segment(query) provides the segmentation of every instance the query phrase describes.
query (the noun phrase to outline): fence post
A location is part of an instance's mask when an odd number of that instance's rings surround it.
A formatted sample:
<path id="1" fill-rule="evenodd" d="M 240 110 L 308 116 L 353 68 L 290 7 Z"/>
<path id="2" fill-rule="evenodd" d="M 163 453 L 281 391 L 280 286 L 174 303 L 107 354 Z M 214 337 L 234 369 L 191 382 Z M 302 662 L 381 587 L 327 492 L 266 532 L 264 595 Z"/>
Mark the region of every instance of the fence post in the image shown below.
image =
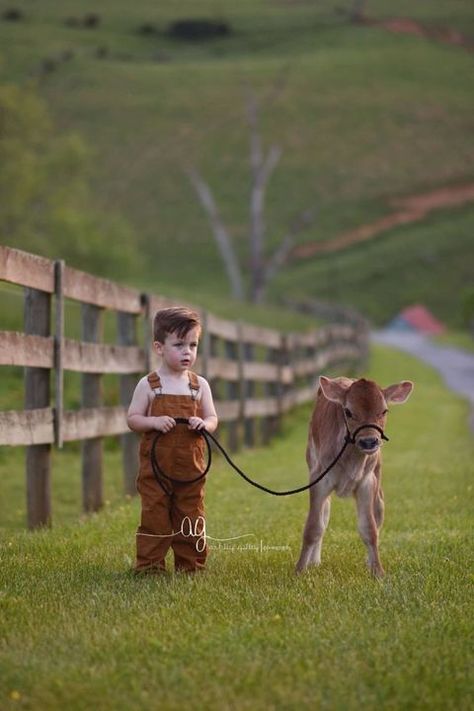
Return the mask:
<path id="1" fill-rule="evenodd" d="M 124 477 L 124 494 L 133 495 L 137 494 L 135 482 L 138 469 L 138 440 L 137 435 L 133 432 L 126 432 L 120 436 L 122 452 L 122 457 Z M 136 316 L 130 313 L 118 312 L 117 317 L 117 325 L 118 343 L 123 346 L 132 346 L 137 345 L 136 320 Z M 136 382 L 136 377 L 133 373 L 120 376 L 120 403 L 127 409 L 132 397 Z"/>
<path id="2" fill-rule="evenodd" d="M 63 444 L 63 390 L 64 376 L 63 361 L 64 339 L 64 296 L 63 292 L 64 276 L 64 270 L 65 264 L 64 260 L 57 260 L 54 265 L 55 279 L 55 330 L 54 353 L 55 377 L 55 401 L 54 420 L 55 442 L 57 447 L 62 448 Z"/>
<path id="3" fill-rule="evenodd" d="M 150 318 L 150 296 L 146 293 L 141 293 L 141 303 L 143 311 L 143 334 L 145 358 L 145 372 L 149 374 L 151 367 L 152 343 L 153 339 L 152 326 Z"/>
<path id="4" fill-rule="evenodd" d="M 226 397 L 232 401 L 239 400 L 239 417 L 235 420 L 229 422 L 227 426 L 228 434 L 228 446 L 231 451 L 236 451 L 239 446 L 239 428 L 241 416 L 242 403 L 241 394 L 242 390 L 241 387 L 242 363 L 240 355 L 240 342 L 224 341 L 225 356 L 230 360 L 238 361 L 239 365 L 239 381 L 225 381 Z"/>
<path id="5" fill-rule="evenodd" d="M 255 439 L 256 421 L 254 417 L 244 417 L 244 444 L 251 447 L 255 445 Z M 244 403 L 245 407 L 245 400 L 254 398 L 255 392 L 255 383 L 251 380 L 244 380 L 242 384 Z M 244 362 L 253 362 L 255 351 L 254 345 L 250 343 L 242 343 L 241 348 Z"/>
<path id="6" fill-rule="evenodd" d="M 82 441 L 82 469 L 83 507 L 85 512 L 91 512 L 99 510 L 103 504 L 103 442 L 102 437 L 95 437 Z M 101 324 L 102 311 L 100 307 L 84 303 L 81 307 L 82 311 L 82 340 L 86 342 L 100 342 L 102 333 Z M 102 376 L 100 373 L 83 373 L 82 378 L 82 408 L 89 408 L 99 407 L 102 403 L 101 380 Z"/>
<path id="7" fill-rule="evenodd" d="M 201 353 L 201 374 L 207 381 L 209 378 L 208 376 L 209 372 L 209 363 L 211 355 L 211 337 L 208 331 L 208 314 L 207 310 L 201 310 L 201 320 L 202 332 L 200 349 Z"/>
<path id="8" fill-rule="evenodd" d="M 266 361 L 271 364 L 277 365 L 278 371 L 277 380 L 272 382 L 266 383 L 264 387 L 264 392 L 266 397 L 277 401 L 277 414 L 264 417 L 262 421 L 262 432 L 263 444 L 268 444 L 272 437 L 278 432 L 280 424 L 281 406 L 282 373 L 281 352 L 272 348 L 268 348 Z"/>
<path id="9" fill-rule="evenodd" d="M 29 445 L 26 449 L 27 518 L 27 524 L 30 529 L 51 524 L 51 445 L 47 444 Z M 24 323 L 25 333 L 35 335 L 50 336 L 51 322 L 51 298 L 50 294 L 31 288 L 25 288 L 25 304 Z M 25 367 L 25 410 L 50 407 L 50 370 L 45 368 Z"/>
<path id="10" fill-rule="evenodd" d="M 284 334 L 281 338 L 281 347 L 278 353 L 279 376 L 278 379 L 278 427 L 280 430 L 283 415 L 286 411 L 288 407 L 288 401 L 290 397 L 290 393 L 294 387 L 294 381 L 295 377 L 293 369 L 292 346 L 292 339 L 290 335 Z M 285 368 L 292 371 L 293 378 L 291 383 L 284 384 L 283 379 L 283 369 Z"/>

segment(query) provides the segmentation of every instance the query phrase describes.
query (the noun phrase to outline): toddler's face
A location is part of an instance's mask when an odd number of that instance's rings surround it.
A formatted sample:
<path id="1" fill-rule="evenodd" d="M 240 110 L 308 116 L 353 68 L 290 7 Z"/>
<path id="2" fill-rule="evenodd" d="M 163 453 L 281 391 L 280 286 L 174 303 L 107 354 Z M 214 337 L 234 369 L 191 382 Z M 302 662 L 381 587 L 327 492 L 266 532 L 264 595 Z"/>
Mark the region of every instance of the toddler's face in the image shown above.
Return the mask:
<path id="1" fill-rule="evenodd" d="M 199 337 L 199 328 L 195 327 L 188 332 L 184 337 L 180 337 L 175 333 L 168 334 L 165 339 L 164 343 L 156 341 L 154 344 L 158 354 L 162 357 L 164 364 L 173 371 L 182 372 L 192 367 L 196 360 Z"/>

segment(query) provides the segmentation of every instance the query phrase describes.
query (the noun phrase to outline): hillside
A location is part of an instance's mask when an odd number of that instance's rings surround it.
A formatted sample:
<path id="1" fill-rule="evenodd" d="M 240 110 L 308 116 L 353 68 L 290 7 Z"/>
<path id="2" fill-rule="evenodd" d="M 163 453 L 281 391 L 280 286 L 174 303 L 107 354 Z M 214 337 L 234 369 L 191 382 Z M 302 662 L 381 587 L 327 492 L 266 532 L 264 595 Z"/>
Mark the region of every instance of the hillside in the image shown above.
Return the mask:
<path id="1" fill-rule="evenodd" d="M 140 285 L 155 290 L 218 298 L 228 290 L 209 226 L 183 170 L 194 163 L 210 183 L 242 259 L 247 261 L 249 134 L 245 121 L 244 89 L 248 84 L 264 96 L 278 83 L 275 99 L 261 112 L 265 144 L 278 143 L 284 153 L 269 185 L 267 219 L 269 247 L 276 247 L 294 216 L 310 206 L 318 214 L 313 226 L 298 237 L 299 244 L 324 241 L 386 215 L 394 198 L 473 180 L 470 136 L 472 131 L 471 56 L 466 49 L 372 27 L 352 25 L 329 1 L 292 3 L 245 0 L 238 3 L 197 0 L 166 3 L 164 8 L 149 0 L 131 4 L 121 0 L 96 2 L 97 27 L 79 26 L 91 7 L 83 0 L 33 3 L 15 2 L 25 15 L 19 22 L 0 22 L 0 41 L 4 60 L 0 78 L 23 84 L 34 79 L 41 95 L 48 100 L 59 130 L 80 132 L 95 153 L 91 179 L 99 208 L 109 214 L 122 213 L 134 227 L 136 244 L 145 265 Z M 372 243 L 358 245 L 340 254 L 293 261 L 274 283 L 270 294 L 321 296 L 363 307 L 378 324 L 418 295 L 441 317 L 458 325 L 462 291 L 473 278 L 467 265 L 474 259 L 472 236 L 474 209 L 465 207 L 433 215 L 416 226 L 398 227 Z M 435 26 L 449 26 L 473 35 L 474 15 L 467 1 L 425 3 L 397 3 L 396 13 Z M 229 23 L 231 35 L 199 44 L 172 40 L 163 34 L 170 21 L 189 16 L 217 18 Z M 367 13 L 380 19 L 393 15 L 393 3 L 380 0 L 367 3 Z M 150 35 L 136 31 L 146 23 L 154 30 Z M 13 3 L 0 2 L 2 11 Z M 438 288 L 441 277 L 447 290 Z"/>

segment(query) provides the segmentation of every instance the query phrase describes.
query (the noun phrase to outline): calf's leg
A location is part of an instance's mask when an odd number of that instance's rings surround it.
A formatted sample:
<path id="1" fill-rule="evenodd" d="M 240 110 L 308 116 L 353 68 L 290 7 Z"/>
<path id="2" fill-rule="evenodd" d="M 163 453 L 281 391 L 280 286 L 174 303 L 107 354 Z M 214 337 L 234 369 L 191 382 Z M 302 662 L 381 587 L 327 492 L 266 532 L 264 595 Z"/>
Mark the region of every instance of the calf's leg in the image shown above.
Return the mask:
<path id="1" fill-rule="evenodd" d="M 374 515 L 376 524 L 379 531 L 382 526 L 384 518 L 384 499 L 383 492 L 381 484 L 381 462 L 380 458 L 379 458 L 375 467 L 374 472 L 375 477 L 376 481 L 376 487 L 375 487 L 373 504 L 374 510 Z"/>
<path id="2" fill-rule="evenodd" d="M 296 566 L 296 572 L 301 572 L 306 569 L 309 565 L 319 565 L 321 562 L 321 556 L 322 538 L 329 522 L 330 508 L 330 500 L 326 491 L 323 493 L 311 488 L 310 493 L 310 506 L 303 534 L 303 538 L 302 547 L 299 559 Z"/>
<path id="3" fill-rule="evenodd" d="M 380 485 L 374 497 L 374 515 L 376 524 L 379 531 L 382 526 L 384 518 L 384 500 L 382 488 L 381 489 Z"/>
<path id="4" fill-rule="evenodd" d="M 378 504 L 374 506 L 374 500 L 377 489 L 377 480 L 373 474 L 364 478 L 357 490 L 355 494 L 358 517 L 358 529 L 361 537 L 367 548 L 368 553 L 367 564 L 371 573 L 376 577 L 383 577 L 384 571 L 380 561 L 378 549 L 378 520 L 381 525 L 381 515 L 384 511 L 380 509 L 380 499 Z M 375 514 L 374 507 L 377 511 L 377 518 Z"/>

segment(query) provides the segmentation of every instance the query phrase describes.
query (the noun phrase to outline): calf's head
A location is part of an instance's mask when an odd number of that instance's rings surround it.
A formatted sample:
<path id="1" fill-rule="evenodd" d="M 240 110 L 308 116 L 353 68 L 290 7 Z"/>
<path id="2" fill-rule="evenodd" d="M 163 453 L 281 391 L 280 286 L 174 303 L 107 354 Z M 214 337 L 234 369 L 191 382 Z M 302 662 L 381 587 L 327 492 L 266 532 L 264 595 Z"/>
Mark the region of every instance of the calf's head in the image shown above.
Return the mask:
<path id="1" fill-rule="evenodd" d="M 414 387 L 412 381 L 403 381 L 382 389 L 373 381 L 362 378 L 354 381 L 347 378 L 337 378 L 331 379 L 321 375 L 319 382 L 322 392 L 328 400 L 341 406 L 345 422 L 350 435 L 355 437 L 354 444 L 364 453 L 368 455 L 376 454 L 381 444 L 382 435 L 378 428 L 384 431 L 389 403 L 402 404 L 407 400 Z"/>

